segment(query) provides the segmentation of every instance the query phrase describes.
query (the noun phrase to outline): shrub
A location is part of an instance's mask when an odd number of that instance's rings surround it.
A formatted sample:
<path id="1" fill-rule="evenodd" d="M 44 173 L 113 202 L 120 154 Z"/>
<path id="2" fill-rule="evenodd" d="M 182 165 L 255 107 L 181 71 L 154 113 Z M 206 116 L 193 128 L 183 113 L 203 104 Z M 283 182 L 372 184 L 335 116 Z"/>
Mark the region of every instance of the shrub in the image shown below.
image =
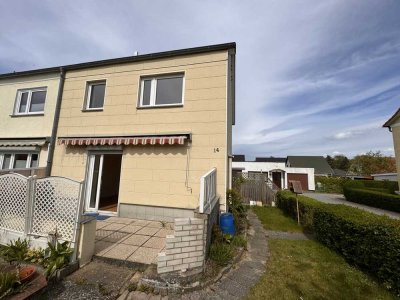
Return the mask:
<path id="1" fill-rule="evenodd" d="M 224 266 L 228 264 L 232 259 L 234 254 L 233 251 L 232 247 L 228 244 L 224 243 L 215 243 L 211 245 L 210 250 L 210 258 L 214 261 L 219 265 Z"/>
<path id="2" fill-rule="evenodd" d="M 355 188 L 347 187 L 347 185 L 344 189 L 344 195 L 347 201 L 363 204 L 370 206 L 384 209 L 397 212 L 400 212 L 400 196 L 395 195 L 376 190 L 378 188 L 369 189 Z"/>
<path id="3" fill-rule="evenodd" d="M 321 183 L 322 186 L 319 189 L 318 184 L 317 185 L 316 190 L 320 192 L 331 193 L 343 193 L 343 189 L 344 185 L 351 179 L 344 177 L 333 177 L 317 176 L 316 175 L 315 180 L 316 183 Z"/>
<path id="4" fill-rule="evenodd" d="M 391 194 L 395 194 L 395 190 L 396 192 L 399 188 L 398 183 L 399 182 L 387 181 L 363 180 L 354 180 L 347 182 L 344 187 L 349 188 L 373 189 L 380 189 L 382 192 L 383 188 L 387 193 Z"/>
<path id="5" fill-rule="evenodd" d="M 313 230 L 318 240 L 345 257 L 347 261 L 358 266 L 376 277 L 383 282 L 386 287 L 400 295 L 400 221 L 389 219 L 388 217 L 375 215 L 361 210 L 343 205 L 339 205 L 325 204 L 306 197 L 299 196 L 299 206 L 301 223 L 306 225 Z M 296 198 L 294 194 L 286 191 L 278 192 L 278 206 L 291 216 L 296 217 Z"/>
<path id="6" fill-rule="evenodd" d="M 245 229 L 246 225 L 246 213 L 247 207 L 243 204 L 241 196 L 237 191 L 230 189 L 232 190 L 228 190 L 226 196 L 228 204 L 229 211 L 232 213 L 238 233 L 242 232 Z"/>

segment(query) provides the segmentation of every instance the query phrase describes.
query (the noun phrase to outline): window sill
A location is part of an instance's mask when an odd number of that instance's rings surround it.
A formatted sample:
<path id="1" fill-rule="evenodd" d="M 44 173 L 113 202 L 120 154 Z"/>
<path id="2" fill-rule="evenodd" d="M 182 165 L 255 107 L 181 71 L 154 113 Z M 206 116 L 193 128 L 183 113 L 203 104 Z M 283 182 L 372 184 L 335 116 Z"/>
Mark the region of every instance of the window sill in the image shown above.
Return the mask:
<path id="1" fill-rule="evenodd" d="M 136 108 L 140 110 L 145 109 L 154 109 L 171 108 L 177 108 L 185 106 L 182 104 L 175 104 L 173 105 L 167 105 L 151 106 L 139 106 Z"/>
<path id="2" fill-rule="evenodd" d="M 95 108 L 91 109 L 83 109 L 80 111 L 85 112 L 97 112 L 104 111 L 104 109 L 102 108 Z"/>
<path id="3" fill-rule="evenodd" d="M 42 113 L 36 113 L 20 114 L 10 114 L 10 117 L 14 118 L 15 117 L 30 117 L 39 116 L 43 116 L 45 115 L 44 112 Z"/>

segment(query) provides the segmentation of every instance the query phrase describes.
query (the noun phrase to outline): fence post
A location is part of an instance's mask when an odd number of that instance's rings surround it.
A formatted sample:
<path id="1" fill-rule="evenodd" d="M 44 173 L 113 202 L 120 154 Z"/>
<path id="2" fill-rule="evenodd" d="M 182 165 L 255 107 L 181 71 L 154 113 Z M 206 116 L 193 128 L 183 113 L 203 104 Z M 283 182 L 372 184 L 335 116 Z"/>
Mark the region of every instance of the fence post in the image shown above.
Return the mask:
<path id="1" fill-rule="evenodd" d="M 33 220 L 34 204 L 35 200 L 36 186 L 36 176 L 29 176 L 27 180 L 27 197 L 26 202 L 27 200 L 26 207 L 26 211 L 25 230 L 24 235 L 27 236 L 31 233 Z"/>
<path id="2" fill-rule="evenodd" d="M 84 180 L 80 182 L 79 193 L 77 207 L 77 214 L 75 219 L 76 221 L 75 226 L 75 230 L 73 238 L 74 248 L 74 250 L 71 261 L 75 262 L 77 258 L 78 246 L 78 245 L 80 234 L 81 219 L 82 219 L 84 203 L 84 198 L 85 182 Z"/>

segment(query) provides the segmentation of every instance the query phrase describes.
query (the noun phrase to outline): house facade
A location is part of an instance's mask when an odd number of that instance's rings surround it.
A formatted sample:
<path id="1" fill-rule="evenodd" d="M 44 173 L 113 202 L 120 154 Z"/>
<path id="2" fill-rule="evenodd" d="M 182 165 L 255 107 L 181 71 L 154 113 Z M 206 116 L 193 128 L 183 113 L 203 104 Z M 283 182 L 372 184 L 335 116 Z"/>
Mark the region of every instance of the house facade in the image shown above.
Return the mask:
<path id="1" fill-rule="evenodd" d="M 267 173 L 269 178 L 278 189 L 288 189 L 289 185 L 289 182 L 293 180 L 301 182 L 303 190 L 315 190 L 314 169 L 312 168 L 302 168 L 286 167 L 286 158 L 268 157 L 258 157 L 253 161 L 246 161 L 244 155 L 234 155 L 232 166 L 233 173 L 236 174 L 246 173 L 250 177 L 256 173 Z"/>
<path id="2" fill-rule="evenodd" d="M 85 211 L 116 214 L 122 217 L 172 220 L 177 217 L 191 217 L 199 204 L 200 178 L 212 169 L 216 168 L 217 193 L 220 197 L 221 210 L 226 209 L 225 192 L 231 181 L 232 126 L 234 122 L 234 95 L 235 43 L 149 54 L 64 67 L 66 71 L 57 134 L 57 138 L 51 175 L 62 176 L 85 181 Z"/>
<path id="3" fill-rule="evenodd" d="M 399 174 L 400 172 L 400 107 L 394 114 L 383 126 L 384 127 L 388 128 L 392 133 L 393 137 L 394 149 L 396 161 L 397 174 Z M 399 183 L 399 187 L 400 185 L 400 176 L 398 176 L 397 179 Z"/>
<path id="4" fill-rule="evenodd" d="M 58 69 L 53 69 L 46 72 L 33 74 L 23 72 L 0 75 L 0 174 L 11 172 L 17 172 L 26 175 L 32 175 L 45 176 L 46 170 L 51 153 L 50 148 L 52 134 L 60 79 Z"/>

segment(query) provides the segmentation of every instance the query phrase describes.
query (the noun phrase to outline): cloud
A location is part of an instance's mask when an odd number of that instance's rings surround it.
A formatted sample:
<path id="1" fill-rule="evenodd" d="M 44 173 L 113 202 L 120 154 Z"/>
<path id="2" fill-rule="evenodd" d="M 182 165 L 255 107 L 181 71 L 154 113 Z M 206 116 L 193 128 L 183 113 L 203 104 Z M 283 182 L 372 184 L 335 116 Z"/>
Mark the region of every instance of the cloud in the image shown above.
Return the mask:
<path id="1" fill-rule="evenodd" d="M 113 2 L 99 1 L 10 0 L 0 2 L 0 72 L 9 72 L 131 55 L 135 51 L 147 53 L 233 41 L 237 41 L 236 114 L 237 118 L 233 136 L 234 152 L 246 154 L 250 157 L 268 155 L 284 156 L 290 154 L 319 155 L 336 151 L 350 156 L 361 152 L 393 148 L 391 133 L 380 127 L 399 106 L 400 80 L 398 73 L 400 66 L 400 7 L 396 1 L 367 0 L 363 1 L 311 0 L 306 5 L 301 1 L 253 1 L 251 5 L 244 1 L 168 1 L 156 0 L 149 2 L 122 0 Z"/>

